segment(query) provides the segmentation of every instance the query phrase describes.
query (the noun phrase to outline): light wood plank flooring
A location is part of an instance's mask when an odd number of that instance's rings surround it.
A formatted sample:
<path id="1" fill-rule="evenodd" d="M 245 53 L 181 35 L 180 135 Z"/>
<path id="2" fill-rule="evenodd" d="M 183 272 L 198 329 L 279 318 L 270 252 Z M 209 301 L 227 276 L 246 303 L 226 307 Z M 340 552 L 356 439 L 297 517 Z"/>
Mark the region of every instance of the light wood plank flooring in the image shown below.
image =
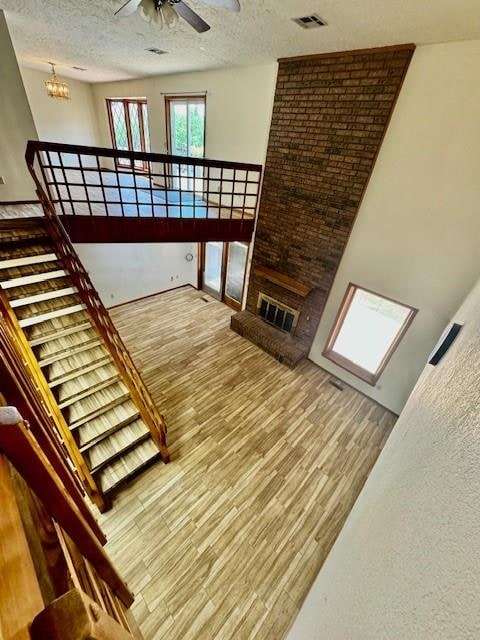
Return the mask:
<path id="1" fill-rule="evenodd" d="M 158 463 L 123 490 L 101 522 L 109 537 L 107 549 L 137 596 L 133 611 L 147 640 L 249 640 L 282 640 L 287 632 L 396 420 L 393 415 L 348 387 L 340 392 L 329 383 L 330 376 L 307 360 L 293 372 L 229 329 L 230 309 L 190 288 L 184 288 L 113 309 L 111 314 L 169 425 L 170 465 Z"/>

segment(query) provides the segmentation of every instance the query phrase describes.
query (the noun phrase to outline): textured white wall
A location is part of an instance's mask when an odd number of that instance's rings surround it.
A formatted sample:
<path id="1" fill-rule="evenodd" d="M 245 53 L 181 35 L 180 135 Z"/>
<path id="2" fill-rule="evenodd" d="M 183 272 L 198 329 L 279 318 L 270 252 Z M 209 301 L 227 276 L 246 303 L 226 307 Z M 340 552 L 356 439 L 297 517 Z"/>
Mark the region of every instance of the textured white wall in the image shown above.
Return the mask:
<path id="1" fill-rule="evenodd" d="M 187 284 L 197 287 L 197 245 L 193 243 L 168 243 L 116 244 L 112 243 L 100 244 L 75 244 L 75 247 L 81 260 L 91 277 L 95 287 L 106 306 L 111 306 Z M 185 257 L 188 253 L 192 253 L 195 258 L 189 263 Z"/>
<path id="2" fill-rule="evenodd" d="M 312 360 L 396 412 L 400 412 L 424 365 L 427 357 L 446 323 L 472 286 L 478 274 L 480 247 L 480 113 L 480 40 L 419 47 L 416 50 L 341 264 L 339 269 L 310 353 Z M 350 281 L 418 308 L 419 312 L 376 386 L 372 387 L 332 363 L 321 355 L 345 292 Z"/>
<path id="3" fill-rule="evenodd" d="M 5 184 L 0 184 L 0 202 L 35 199 L 34 184 L 28 172 L 24 157 L 26 144 L 29 139 L 37 139 L 37 134 L 9 33 L 4 12 L 0 10 L 0 175 L 4 180 Z"/>
<path id="4" fill-rule="evenodd" d="M 87 83 L 59 76 L 59 80 L 64 80 L 69 84 L 71 100 L 59 100 L 49 97 L 46 91 L 45 82 L 52 74 L 22 67 L 21 72 L 26 91 L 39 137 L 41 140 L 73 144 L 98 145 L 97 124 L 94 110 L 92 86 Z"/>
<path id="5" fill-rule="evenodd" d="M 480 553 L 480 336 L 480 280 L 456 316 L 457 321 L 465 324 L 455 343 L 437 367 L 427 366 L 406 406 L 306 600 L 287 640 L 477 640 L 480 636 Z"/>

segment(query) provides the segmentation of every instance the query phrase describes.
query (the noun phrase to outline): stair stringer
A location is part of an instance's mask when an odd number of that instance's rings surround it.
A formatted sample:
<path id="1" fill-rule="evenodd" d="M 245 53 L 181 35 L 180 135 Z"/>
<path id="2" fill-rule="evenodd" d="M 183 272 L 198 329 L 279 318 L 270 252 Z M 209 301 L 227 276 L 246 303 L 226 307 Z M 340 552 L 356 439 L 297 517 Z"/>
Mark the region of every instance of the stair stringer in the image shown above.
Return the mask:
<path id="1" fill-rule="evenodd" d="M 159 450 L 163 462 L 169 463 L 169 454 L 167 446 L 167 429 L 164 417 L 158 410 L 114 324 L 107 310 L 103 304 L 89 276 L 79 258 L 60 220 L 48 202 L 42 201 L 45 212 L 45 225 L 48 233 L 53 242 L 58 256 L 77 289 L 79 295 L 86 308 L 93 323 L 104 343 L 108 349 L 115 363 L 124 383 L 129 390 L 133 401 L 150 432 L 153 440 Z"/>

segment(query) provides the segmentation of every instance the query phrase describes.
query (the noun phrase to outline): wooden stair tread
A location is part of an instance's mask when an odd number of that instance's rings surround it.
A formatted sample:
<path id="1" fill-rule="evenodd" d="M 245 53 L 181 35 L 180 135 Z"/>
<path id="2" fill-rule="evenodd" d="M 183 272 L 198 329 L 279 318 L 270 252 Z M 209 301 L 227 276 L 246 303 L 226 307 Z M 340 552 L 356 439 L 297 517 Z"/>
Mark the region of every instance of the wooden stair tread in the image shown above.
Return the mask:
<path id="1" fill-rule="evenodd" d="M 50 280 L 42 281 L 21 286 L 13 287 L 7 290 L 7 295 L 10 301 L 10 302 L 27 297 L 55 291 L 60 289 L 64 289 L 73 286 L 70 278 L 66 276 L 65 277 L 61 277 Z"/>
<path id="2" fill-rule="evenodd" d="M 137 445 L 144 440 L 150 437 L 149 430 L 142 419 L 138 419 L 125 425 L 111 434 L 89 450 L 88 457 L 90 471 L 94 474 L 118 457 Z"/>
<path id="3" fill-rule="evenodd" d="M 49 384 L 55 384 L 58 380 L 66 375 L 74 374 L 78 374 L 84 367 L 95 363 L 109 355 L 109 353 L 103 343 L 101 343 L 95 346 L 91 346 L 88 350 L 76 353 L 54 361 L 48 365 L 43 367 L 43 373 Z"/>
<path id="4" fill-rule="evenodd" d="M 8 245 L 15 244 L 19 245 L 36 243 L 41 242 L 52 242 L 45 228 L 41 218 L 31 219 L 21 218 L 22 225 L 13 227 L 11 219 L 0 220 L 0 245 Z M 16 224 L 20 220 L 15 220 Z M 28 221 L 27 225 L 24 221 Z"/>
<path id="5" fill-rule="evenodd" d="M 0 270 L 7 269 L 14 267 L 20 267 L 28 265 L 35 265 L 41 263 L 45 263 L 55 261 L 59 261 L 56 253 L 49 252 L 49 253 L 21 256 L 14 258 L 0 259 Z"/>
<path id="6" fill-rule="evenodd" d="M 106 465 L 96 476 L 101 489 L 106 494 L 113 491 L 121 484 L 129 479 L 155 460 L 159 458 L 160 454 L 158 449 L 151 439 L 142 442 L 123 456 Z"/>
<path id="7" fill-rule="evenodd" d="M 95 367 L 92 371 L 86 372 L 82 369 L 82 372 L 73 379 L 56 386 L 56 397 L 58 402 L 63 402 L 77 394 L 85 391 L 109 380 L 115 375 L 120 379 L 120 375 L 115 365 L 112 360 L 108 360 L 102 367 Z"/>
<path id="8" fill-rule="evenodd" d="M 1 250 L 0 255 L 6 260 L 11 260 L 24 257 L 43 255 L 55 252 L 51 241 L 46 237 L 43 242 L 37 239 L 29 239 L 31 243 L 27 244 L 20 242 L 18 243 L 12 242 L 5 244 L 0 243 Z"/>
<path id="9" fill-rule="evenodd" d="M 139 416 L 138 410 L 132 401 L 129 399 L 120 405 L 109 410 L 102 415 L 84 424 L 78 428 L 76 434 L 81 453 L 84 453 L 104 439 L 127 424 L 136 420 Z"/>
<path id="10" fill-rule="evenodd" d="M 85 306 L 80 303 L 68 307 L 64 307 L 56 310 L 44 313 L 39 315 L 26 318 L 19 321 L 20 326 L 23 328 L 38 324 L 47 320 L 71 314 L 81 310 L 85 309 Z"/>
<path id="11" fill-rule="evenodd" d="M 115 381 L 110 387 L 118 386 L 115 390 L 110 389 L 111 393 L 107 393 L 107 389 L 92 393 L 88 398 L 73 404 L 69 408 L 69 417 L 67 421 L 69 425 L 70 430 L 74 431 L 86 423 L 104 414 L 110 409 L 122 404 L 125 400 L 129 399 L 130 395 L 128 390 L 120 381 Z M 90 405 L 87 410 L 86 404 Z M 87 404 L 86 400 L 90 401 Z"/>
<path id="12" fill-rule="evenodd" d="M 80 367 L 79 369 L 73 370 L 57 378 L 51 379 L 48 382 L 50 388 L 55 388 L 58 386 L 74 380 L 74 379 L 103 366 L 110 364 L 112 361 L 110 356 L 105 356 L 100 359 L 85 367 Z"/>
<path id="13" fill-rule="evenodd" d="M 62 410 L 72 404 L 88 397 L 93 393 L 104 389 L 116 382 L 121 381 L 118 372 L 115 372 L 112 376 L 104 380 L 94 383 L 90 386 L 84 389 L 79 390 L 72 395 L 68 396 L 63 399 L 58 401 L 58 405 Z"/>
<path id="14" fill-rule="evenodd" d="M 5 280 L 0 279 L 0 283 L 3 289 L 8 289 L 19 286 L 47 280 L 54 278 L 63 277 L 67 275 L 67 272 L 63 269 L 57 269 L 50 271 L 44 271 L 40 273 L 31 274 Z"/>
<path id="15" fill-rule="evenodd" d="M 44 322 L 42 326 L 38 325 L 31 328 L 28 332 L 28 336 L 30 346 L 35 347 L 64 336 L 70 335 L 78 331 L 81 331 L 93 325 L 86 311 L 83 310 L 76 315 L 72 314 L 71 316 L 54 319 Z M 44 331 L 40 331 L 43 327 Z"/>
<path id="16" fill-rule="evenodd" d="M 3 281 L 7 281 L 17 279 L 23 277 L 38 275 L 47 273 L 51 273 L 55 271 L 63 268 L 63 264 L 57 257 L 56 260 L 47 261 L 34 264 L 28 264 L 20 266 L 4 268 L 0 270 L 0 279 Z"/>
<path id="17" fill-rule="evenodd" d="M 77 331 L 65 335 L 61 335 L 37 346 L 33 347 L 36 355 L 39 361 L 55 355 L 72 348 L 74 348 L 99 337 L 93 326 L 89 323 L 87 326 Z"/>
<path id="18" fill-rule="evenodd" d="M 20 321 L 28 318 L 35 317 L 48 313 L 55 312 L 78 304 L 82 304 L 82 301 L 80 297 L 74 293 L 50 299 L 32 303 L 26 306 L 20 306 L 15 311 L 17 317 Z"/>
<path id="19" fill-rule="evenodd" d="M 103 344 L 102 340 L 97 335 L 82 343 L 80 343 L 74 346 L 66 347 L 55 352 L 51 352 L 50 354 L 43 357 L 39 357 L 38 360 L 40 367 L 42 368 L 60 360 L 62 360 L 85 351 L 89 351 L 92 348 Z"/>
<path id="20" fill-rule="evenodd" d="M 77 293 L 77 290 L 73 287 L 66 287 L 68 288 L 56 289 L 52 289 L 46 292 L 39 293 L 24 297 L 18 298 L 10 298 L 10 304 L 12 308 L 18 308 L 22 306 L 43 302 L 57 298 L 72 295 Z"/>

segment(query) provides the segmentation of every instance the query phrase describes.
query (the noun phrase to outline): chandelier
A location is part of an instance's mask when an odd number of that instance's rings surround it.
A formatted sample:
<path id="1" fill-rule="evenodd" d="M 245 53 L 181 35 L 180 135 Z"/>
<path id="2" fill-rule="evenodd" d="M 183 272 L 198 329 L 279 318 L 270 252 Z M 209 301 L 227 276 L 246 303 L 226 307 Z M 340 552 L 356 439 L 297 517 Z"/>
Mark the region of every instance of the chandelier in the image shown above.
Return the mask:
<path id="1" fill-rule="evenodd" d="M 172 6 L 177 0 L 150 0 L 143 0 L 140 4 L 140 16 L 147 22 L 154 23 L 161 28 L 165 26 L 169 28 L 173 27 L 178 21 L 178 15 Z"/>
<path id="2" fill-rule="evenodd" d="M 50 62 L 52 73 L 52 77 L 48 79 L 45 83 L 48 95 L 53 98 L 60 99 L 70 99 L 70 95 L 69 88 L 67 84 L 59 81 L 55 72 L 54 64 Z"/>

